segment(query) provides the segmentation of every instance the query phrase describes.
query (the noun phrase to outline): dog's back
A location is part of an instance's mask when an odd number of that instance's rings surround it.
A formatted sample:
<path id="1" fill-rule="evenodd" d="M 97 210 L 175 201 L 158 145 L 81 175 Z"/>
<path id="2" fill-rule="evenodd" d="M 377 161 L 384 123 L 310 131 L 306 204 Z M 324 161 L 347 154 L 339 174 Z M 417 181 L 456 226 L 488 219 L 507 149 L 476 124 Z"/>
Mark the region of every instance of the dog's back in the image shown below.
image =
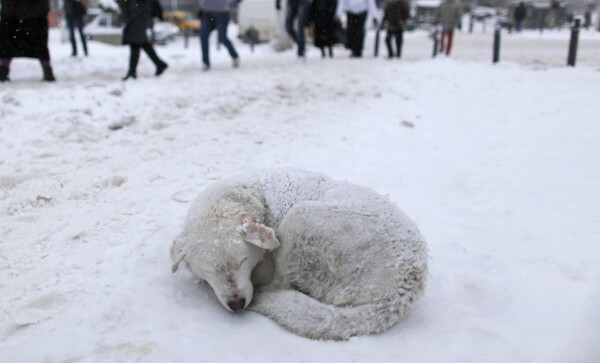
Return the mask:
<path id="1" fill-rule="evenodd" d="M 266 204 L 282 245 L 274 254 L 277 267 L 277 284 L 270 287 L 272 291 L 257 295 L 251 309 L 263 313 L 298 334 L 319 339 L 346 339 L 351 336 L 383 331 L 393 325 L 408 312 L 423 289 L 427 270 L 427 254 L 423 239 L 413 222 L 386 198 L 367 188 L 332 180 L 324 175 L 291 169 L 265 171 L 262 177 Z"/>

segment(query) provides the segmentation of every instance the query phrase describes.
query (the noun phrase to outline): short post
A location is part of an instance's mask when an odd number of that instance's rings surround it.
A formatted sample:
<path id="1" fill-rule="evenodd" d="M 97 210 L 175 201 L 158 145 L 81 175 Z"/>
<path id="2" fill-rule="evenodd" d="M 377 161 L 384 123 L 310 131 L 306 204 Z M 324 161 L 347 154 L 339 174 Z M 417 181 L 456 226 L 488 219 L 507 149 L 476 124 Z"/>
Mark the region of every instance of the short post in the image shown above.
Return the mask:
<path id="1" fill-rule="evenodd" d="M 185 28 L 184 31 L 184 48 L 187 49 L 189 44 L 189 31 L 191 31 L 187 28 Z"/>
<path id="2" fill-rule="evenodd" d="M 432 35 L 433 39 L 433 53 L 432 57 L 434 58 L 437 56 L 438 50 L 439 32 L 438 28 L 437 26 L 434 30 Z"/>
<path id="3" fill-rule="evenodd" d="M 500 57 L 500 53 L 501 27 L 499 23 L 497 23 L 495 27 L 494 33 L 493 50 L 493 62 L 494 64 L 499 62 Z"/>
<path id="4" fill-rule="evenodd" d="M 473 33 L 474 25 L 474 21 L 472 13 L 469 17 L 469 27 L 468 31 L 471 35 Z"/>
<path id="5" fill-rule="evenodd" d="M 574 67 L 576 62 L 576 56 L 578 44 L 578 40 L 580 27 L 580 19 L 575 19 L 575 21 L 571 31 L 571 33 L 567 63 L 568 66 Z"/>

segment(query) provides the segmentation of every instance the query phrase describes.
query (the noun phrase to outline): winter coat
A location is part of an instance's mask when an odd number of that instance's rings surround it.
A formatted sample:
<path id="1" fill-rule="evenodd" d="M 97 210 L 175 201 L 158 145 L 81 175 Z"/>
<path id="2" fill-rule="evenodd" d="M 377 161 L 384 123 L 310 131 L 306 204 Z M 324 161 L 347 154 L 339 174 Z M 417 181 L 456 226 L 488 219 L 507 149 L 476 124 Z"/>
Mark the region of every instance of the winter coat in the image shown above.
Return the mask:
<path id="1" fill-rule="evenodd" d="M 514 13 L 514 19 L 517 21 L 521 21 L 525 19 L 527 11 L 525 5 L 522 3 L 521 3 L 515 8 Z"/>
<path id="2" fill-rule="evenodd" d="M 152 0 L 116 0 L 121 9 L 121 13 L 125 24 L 123 31 L 123 44 L 132 44 L 141 45 L 150 43 L 147 35 L 147 31 L 152 25 Z"/>
<path id="3" fill-rule="evenodd" d="M 437 14 L 436 20 L 442 25 L 444 31 L 448 31 L 452 30 L 457 27 L 461 19 L 462 15 L 462 11 L 460 3 L 456 0 L 444 0 L 440 5 L 438 9 Z"/>
<path id="4" fill-rule="evenodd" d="M 1 0 L 0 41 L 0 58 L 12 58 L 19 57 L 36 58 L 42 60 L 50 60 L 50 55 L 47 45 L 48 39 L 48 25 L 47 16 L 49 9 L 49 4 L 48 0 Z"/>
<path id="5" fill-rule="evenodd" d="M 335 21 L 335 13 L 337 5 L 337 0 L 313 0 L 311 6 L 309 16 L 309 23 L 314 25 L 314 44 L 318 47 L 324 47 L 333 45 L 337 42 L 335 33 L 337 28 L 339 30 L 340 23 Z"/>
<path id="6" fill-rule="evenodd" d="M 65 15 L 70 17 L 79 18 L 85 16 L 87 13 L 87 8 L 86 4 L 84 0 L 64 0 L 64 7 Z"/>
<path id="7" fill-rule="evenodd" d="M 160 21 L 164 21 L 163 10 L 162 6 L 158 0 L 153 0 L 152 3 L 152 18 L 156 18 L 160 20 Z"/>
<path id="8" fill-rule="evenodd" d="M 384 15 L 382 23 L 386 26 L 389 32 L 395 32 L 399 31 L 404 30 L 407 21 L 410 15 L 410 9 L 408 3 L 404 0 L 393 0 L 388 2 L 385 8 Z"/>
<path id="9" fill-rule="evenodd" d="M 20 20 L 30 19 L 38 17 L 46 17 L 49 11 L 49 0 L 1 0 L 1 14 L 2 18 L 14 18 Z"/>

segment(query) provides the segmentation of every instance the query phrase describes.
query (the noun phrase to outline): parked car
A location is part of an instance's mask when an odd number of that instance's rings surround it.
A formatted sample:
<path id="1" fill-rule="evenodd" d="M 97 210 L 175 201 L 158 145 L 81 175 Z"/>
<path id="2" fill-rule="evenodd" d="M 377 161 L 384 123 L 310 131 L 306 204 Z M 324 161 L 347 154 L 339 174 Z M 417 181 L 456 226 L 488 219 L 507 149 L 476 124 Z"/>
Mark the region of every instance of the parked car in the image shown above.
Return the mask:
<path id="1" fill-rule="evenodd" d="M 196 34 L 199 32 L 200 24 L 200 20 L 195 17 L 191 13 L 184 11 L 170 11 L 163 14 L 165 21 L 170 23 L 178 27 L 182 33 L 188 32 L 188 34 Z"/>
<path id="2" fill-rule="evenodd" d="M 476 21 L 484 21 L 491 18 L 495 17 L 496 13 L 496 9 L 490 7 L 478 6 L 473 8 L 470 12 L 471 17 Z"/>
<path id="3" fill-rule="evenodd" d="M 84 33 L 88 39 L 94 40 L 111 44 L 118 45 L 122 44 L 123 23 L 118 14 L 104 12 L 99 14 L 88 24 L 84 27 Z M 165 44 L 175 38 L 179 32 L 179 28 L 167 22 L 155 22 L 152 29 L 148 29 L 148 36 L 157 44 Z"/>
<path id="4" fill-rule="evenodd" d="M 510 13 L 507 10 L 503 9 L 498 10 L 498 11 L 496 20 L 500 27 L 506 29 L 510 32 L 512 32 L 514 25 L 513 19 L 510 17 Z"/>

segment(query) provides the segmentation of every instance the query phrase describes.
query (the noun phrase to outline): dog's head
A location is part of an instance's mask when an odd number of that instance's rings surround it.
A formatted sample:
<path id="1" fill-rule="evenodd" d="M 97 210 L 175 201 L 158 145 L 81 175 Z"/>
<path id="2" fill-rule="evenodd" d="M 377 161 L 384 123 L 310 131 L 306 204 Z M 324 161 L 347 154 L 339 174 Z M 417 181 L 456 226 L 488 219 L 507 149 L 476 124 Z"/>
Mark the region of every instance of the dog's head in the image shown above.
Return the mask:
<path id="1" fill-rule="evenodd" d="M 216 225 L 202 229 L 202 233 L 183 234 L 176 238 L 171 247 L 170 253 L 172 261 L 172 272 L 177 271 L 179 264 L 184 261 L 192 273 L 199 278 L 208 282 L 223 306 L 230 311 L 237 311 L 245 309 L 250 303 L 253 297 L 253 288 L 250 278 L 253 270 L 263 259 L 267 251 L 272 251 L 280 246 L 273 229 L 250 219 L 246 219 L 236 225 Z M 196 235 L 202 236 L 198 239 L 194 239 Z"/>

